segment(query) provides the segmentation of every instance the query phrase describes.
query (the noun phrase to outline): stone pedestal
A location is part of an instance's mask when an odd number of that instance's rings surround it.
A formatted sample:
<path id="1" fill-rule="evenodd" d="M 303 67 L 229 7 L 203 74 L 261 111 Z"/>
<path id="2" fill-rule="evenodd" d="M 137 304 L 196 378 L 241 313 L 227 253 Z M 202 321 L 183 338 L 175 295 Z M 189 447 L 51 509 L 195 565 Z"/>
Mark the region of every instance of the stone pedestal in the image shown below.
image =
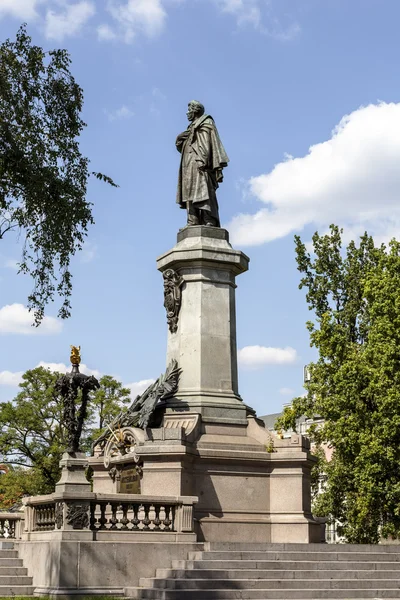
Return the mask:
<path id="1" fill-rule="evenodd" d="M 68 453 L 64 453 L 60 462 L 61 472 L 61 477 L 56 486 L 56 493 L 61 494 L 67 491 L 69 494 L 80 493 L 84 494 L 91 491 L 91 485 L 86 478 L 85 472 L 88 466 L 88 459 L 84 453 L 76 453 L 74 456 Z"/>
<path id="2" fill-rule="evenodd" d="M 136 440 L 135 454 L 143 468 L 141 490 L 146 496 L 177 495 L 198 497 L 194 512 L 198 541 L 261 542 L 321 542 L 321 526 L 313 518 L 311 512 L 310 472 L 314 463 L 307 439 L 297 435 L 285 440 L 273 439 L 262 423 L 255 418 L 255 412 L 241 400 L 238 388 L 235 299 L 236 277 L 248 269 L 249 257 L 231 247 L 227 231 L 213 227 L 193 226 L 179 231 L 177 244 L 156 261 L 167 282 L 180 286 L 176 296 L 167 285 L 166 303 L 174 320 L 168 332 L 167 365 L 174 358 L 181 370 L 178 391 L 157 406 L 155 422 L 160 426 L 145 430 L 147 434 Z M 103 468 L 100 456 L 90 459 L 94 472 L 95 492 L 98 480 L 103 485 Z M 114 466 L 126 457 L 115 457 Z"/>
<path id="3" fill-rule="evenodd" d="M 162 272 L 172 268 L 183 280 L 181 308 L 176 332 L 168 331 L 167 364 L 174 358 L 182 370 L 178 393 L 166 403 L 166 412 L 192 411 L 200 413 L 204 422 L 219 422 L 244 424 L 248 410 L 240 398 L 238 389 L 235 300 L 236 276 L 248 270 L 249 259 L 243 252 L 234 250 L 229 243 L 229 236 L 227 230 L 203 226 L 184 227 L 179 233 L 177 246 L 157 259 L 157 267 Z"/>
<path id="4" fill-rule="evenodd" d="M 321 526 L 311 516 L 310 471 L 313 464 L 307 439 L 295 435 L 289 440 L 274 440 L 255 416 L 255 412 L 241 400 L 238 388 L 235 297 L 236 277 L 248 269 L 249 258 L 231 247 L 227 230 L 195 225 L 181 230 L 174 248 L 157 259 L 157 266 L 162 273 L 171 268 L 183 282 L 181 289 L 181 306 L 176 330 L 168 332 L 167 364 L 174 358 L 182 370 L 178 392 L 158 406 L 161 428 L 147 431 L 147 439 L 135 449 L 143 464 L 142 492 L 146 494 L 160 493 L 193 495 L 199 498 L 195 513 L 199 541 L 294 542 L 320 541 Z"/>

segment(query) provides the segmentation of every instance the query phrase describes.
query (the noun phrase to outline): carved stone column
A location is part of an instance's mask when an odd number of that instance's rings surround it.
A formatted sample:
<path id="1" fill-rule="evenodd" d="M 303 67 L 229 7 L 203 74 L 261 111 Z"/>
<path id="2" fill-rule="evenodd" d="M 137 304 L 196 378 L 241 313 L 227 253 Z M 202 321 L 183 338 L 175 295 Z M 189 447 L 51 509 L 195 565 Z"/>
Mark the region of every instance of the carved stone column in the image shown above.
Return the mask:
<path id="1" fill-rule="evenodd" d="M 204 419 L 216 421 L 228 418 L 235 422 L 243 423 L 248 409 L 243 403 L 238 390 L 235 299 L 236 276 L 248 270 L 249 257 L 231 247 L 227 230 L 203 226 L 184 227 L 178 234 L 178 242 L 174 248 L 157 259 L 157 267 L 163 274 L 172 270 L 180 287 L 177 295 L 180 305 L 173 328 L 169 327 L 168 336 L 167 365 L 174 358 L 182 370 L 178 393 L 166 402 L 167 412 L 187 410 L 201 413 Z M 172 297 L 171 290 L 167 302 Z M 174 312 L 171 305 L 169 311 Z"/>

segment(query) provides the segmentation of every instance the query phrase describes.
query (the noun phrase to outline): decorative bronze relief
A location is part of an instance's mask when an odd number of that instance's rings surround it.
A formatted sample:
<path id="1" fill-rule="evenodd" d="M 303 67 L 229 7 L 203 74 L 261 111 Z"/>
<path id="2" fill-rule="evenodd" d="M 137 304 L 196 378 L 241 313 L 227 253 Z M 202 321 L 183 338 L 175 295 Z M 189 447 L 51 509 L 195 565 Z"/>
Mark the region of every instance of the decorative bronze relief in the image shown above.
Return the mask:
<path id="1" fill-rule="evenodd" d="M 167 314 L 167 320 L 170 332 L 173 333 L 177 331 L 179 314 L 181 303 L 181 290 L 184 280 L 172 269 L 168 269 L 163 273 L 164 283 L 164 304 Z"/>
<path id="2" fill-rule="evenodd" d="M 66 522 L 70 525 L 72 525 L 73 529 L 84 529 L 88 528 L 89 524 L 89 518 L 88 514 L 90 506 L 89 503 L 81 502 L 83 503 L 69 504 L 67 507 L 67 511 Z"/>
<path id="3" fill-rule="evenodd" d="M 61 502 L 56 502 L 55 507 L 55 521 L 57 529 L 61 529 L 63 525 L 63 503 Z"/>
<path id="4" fill-rule="evenodd" d="M 116 482 L 114 481 L 119 481 L 121 477 L 121 471 L 115 466 L 113 466 L 109 471 L 108 473 L 113 482 L 114 483 Z"/>

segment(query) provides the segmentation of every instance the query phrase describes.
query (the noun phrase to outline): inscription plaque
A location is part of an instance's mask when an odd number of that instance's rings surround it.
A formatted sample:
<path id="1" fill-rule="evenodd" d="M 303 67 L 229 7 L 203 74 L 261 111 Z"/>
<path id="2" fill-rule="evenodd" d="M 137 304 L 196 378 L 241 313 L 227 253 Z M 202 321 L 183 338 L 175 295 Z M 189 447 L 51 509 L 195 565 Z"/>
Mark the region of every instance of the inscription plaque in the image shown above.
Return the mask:
<path id="1" fill-rule="evenodd" d="M 120 493 L 135 494 L 140 494 L 140 475 L 136 468 L 128 468 L 121 471 L 119 490 Z"/>

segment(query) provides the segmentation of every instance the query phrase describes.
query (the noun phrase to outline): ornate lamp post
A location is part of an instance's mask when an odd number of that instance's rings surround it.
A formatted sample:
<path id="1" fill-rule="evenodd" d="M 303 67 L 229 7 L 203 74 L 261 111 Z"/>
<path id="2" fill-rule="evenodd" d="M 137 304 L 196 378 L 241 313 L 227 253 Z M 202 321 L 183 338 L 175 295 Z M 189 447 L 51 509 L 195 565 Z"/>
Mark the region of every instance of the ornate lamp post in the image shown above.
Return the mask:
<path id="1" fill-rule="evenodd" d="M 99 382 L 95 377 L 82 374 L 79 370 L 81 360 L 80 347 L 71 346 L 71 354 L 70 358 L 72 370 L 58 379 L 55 387 L 57 392 L 61 395 L 63 402 L 63 419 L 67 434 L 67 447 L 60 462 L 62 469 L 61 477 L 56 486 L 56 491 L 79 491 L 90 490 L 90 485 L 85 476 L 85 471 L 88 465 L 87 456 L 80 450 L 80 441 L 84 422 L 87 416 L 87 409 L 90 392 L 99 388 Z"/>
<path id="2" fill-rule="evenodd" d="M 66 453 L 74 455 L 80 452 L 80 440 L 84 422 L 87 416 L 87 408 L 89 393 L 99 388 L 100 386 L 98 381 L 94 376 L 90 376 L 80 373 L 79 368 L 81 360 L 80 347 L 71 346 L 71 354 L 70 359 L 72 366 L 72 371 L 59 378 L 56 383 L 56 391 L 59 392 L 63 399 L 63 413 L 64 425 L 67 431 L 67 446 Z M 80 391 L 81 393 L 81 404 L 77 412 L 77 402 Z"/>

